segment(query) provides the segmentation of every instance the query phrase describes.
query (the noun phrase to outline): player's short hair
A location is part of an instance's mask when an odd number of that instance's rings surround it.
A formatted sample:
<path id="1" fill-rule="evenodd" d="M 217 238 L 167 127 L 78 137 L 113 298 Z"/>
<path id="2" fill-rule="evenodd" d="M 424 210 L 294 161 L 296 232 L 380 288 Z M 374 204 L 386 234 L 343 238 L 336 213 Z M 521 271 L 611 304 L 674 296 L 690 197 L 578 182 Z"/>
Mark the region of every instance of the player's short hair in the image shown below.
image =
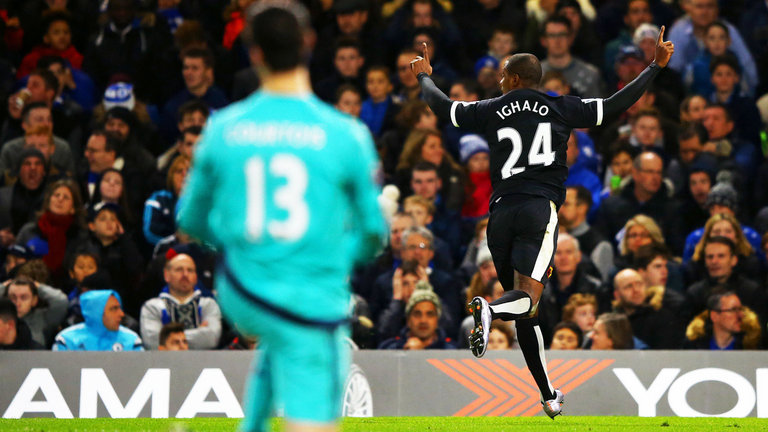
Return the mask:
<path id="1" fill-rule="evenodd" d="M 738 59 L 732 54 L 727 53 L 725 54 L 716 56 L 711 59 L 709 66 L 709 70 L 710 74 L 713 74 L 718 66 L 725 65 L 731 68 L 737 75 L 742 76 L 742 69 Z"/>
<path id="2" fill-rule="evenodd" d="M 159 337 L 159 345 L 162 346 L 166 344 L 167 340 L 172 334 L 178 333 L 182 333 L 186 330 L 183 324 L 178 322 L 172 322 L 164 325 L 161 329 Z"/>
<path id="3" fill-rule="evenodd" d="M 622 349 L 634 349 L 634 343 L 631 325 L 626 315 L 624 314 L 611 312 L 602 314 L 596 320 L 603 323 L 607 334 L 613 343 L 613 349 L 619 350 Z"/>
<path id="4" fill-rule="evenodd" d="M 578 205 L 585 204 L 587 205 L 587 210 L 591 209 L 593 202 L 592 196 L 590 191 L 585 187 L 581 185 L 572 185 L 574 186 L 569 186 L 565 189 L 572 189 L 576 191 L 576 199 Z"/>
<path id="5" fill-rule="evenodd" d="M 311 28 L 309 13 L 303 5 L 293 0 L 263 0 L 253 4 L 248 11 L 247 27 L 242 33 L 247 45 L 261 47 L 266 65 L 273 71 L 286 71 L 297 67 L 303 62 L 304 46 L 304 32 Z"/>
<path id="6" fill-rule="evenodd" d="M 679 141 L 688 140 L 692 138 L 697 137 L 702 144 L 706 143 L 708 138 L 708 134 L 706 130 L 701 123 L 697 122 L 689 122 L 687 123 L 683 123 L 678 130 L 677 136 Z"/>
<path id="7" fill-rule="evenodd" d="M 517 74 L 525 86 L 530 87 L 536 87 L 540 83 L 542 75 L 541 65 L 537 57 L 528 53 L 519 53 L 511 56 L 507 61 L 504 66 L 508 75 Z"/>
<path id="8" fill-rule="evenodd" d="M 646 269 L 650 263 L 658 257 L 661 257 L 670 260 L 671 254 L 668 248 L 664 244 L 653 243 L 645 245 L 639 248 L 634 254 L 632 266 L 635 270 Z"/>

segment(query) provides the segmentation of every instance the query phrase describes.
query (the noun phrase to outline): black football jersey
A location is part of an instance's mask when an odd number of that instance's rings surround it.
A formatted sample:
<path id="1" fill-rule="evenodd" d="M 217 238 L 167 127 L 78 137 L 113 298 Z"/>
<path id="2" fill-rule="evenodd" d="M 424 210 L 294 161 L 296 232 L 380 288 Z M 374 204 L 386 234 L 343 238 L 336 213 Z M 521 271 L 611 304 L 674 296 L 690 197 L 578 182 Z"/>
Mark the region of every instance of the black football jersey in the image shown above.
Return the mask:
<path id="1" fill-rule="evenodd" d="M 493 189 L 492 204 L 501 196 L 518 193 L 543 196 L 553 201 L 559 209 L 566 195 L 563 184 L 567 177 L 566 150 L 571 129 L 598 126 L 603 122 L 603 99 L 583 99 L 573 96 L 560 96 L 554 97 L 532 89 L 518 89 L 496 98 L 471 103 L 455 102 L 451 105 L 450 118 L 454 126 L 475 131 L 485 136 L 490 148 L 490 166 Z"/>

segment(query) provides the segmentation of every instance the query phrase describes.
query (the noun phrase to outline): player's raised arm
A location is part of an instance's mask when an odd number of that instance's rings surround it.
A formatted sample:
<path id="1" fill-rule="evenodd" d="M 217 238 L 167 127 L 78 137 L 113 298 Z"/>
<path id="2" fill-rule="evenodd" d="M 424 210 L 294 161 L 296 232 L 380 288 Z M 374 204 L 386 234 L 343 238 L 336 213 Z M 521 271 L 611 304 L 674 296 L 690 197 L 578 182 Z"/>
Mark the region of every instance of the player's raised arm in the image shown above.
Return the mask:
<path id="1" fill-rule="evenodd" d="M 427 49 L 427 44 L 423 43 L 423 56 L 417 56 L 411 63 L 412 72 L 416 75 L 421 85 L 423 95 L 425 100 L 436 115 L 441 118 L 446 119 L 450 117 L 451 106 L 453 102 L 437 87 L 430 77 L 432 70 Z"/>
<path id="2" fill-rule="evenodd" d="M 674 44 L 670 41 L 663 42 L 665 27 L 662 26 L 659 33 L 654 60 L 645 70 L 632 81 L 616 93 L 604 101 L 605 116 L 610 117 L 622 113 L 638 100 L 661 69 L 667 65 L 674 51 Z"/>

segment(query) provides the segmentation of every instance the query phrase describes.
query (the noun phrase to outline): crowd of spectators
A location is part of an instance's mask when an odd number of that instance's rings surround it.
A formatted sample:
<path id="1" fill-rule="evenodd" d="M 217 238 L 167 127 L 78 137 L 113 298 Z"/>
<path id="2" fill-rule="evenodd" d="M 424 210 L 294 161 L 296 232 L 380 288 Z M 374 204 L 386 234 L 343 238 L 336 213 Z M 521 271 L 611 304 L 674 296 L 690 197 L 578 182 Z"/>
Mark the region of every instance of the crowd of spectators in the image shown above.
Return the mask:
<path id="1" fill-rule="evenodd" d="M 625 113 L 592 130 L 574 130 L 568 142 L 567 198 L 559 210 L 559 234 L 553 272 L 537 307 L 543 334 L 552 349 L 765 349 L 768 302 L 768 4 L 767 0 L 307 0 L 315 32 L 307 59 L 316 96 L 368 125 L 382 162 L 381 183 L 397 186 L 388 242 L 376 260 L 354 269 L 350 307 L 353 341 L 361 348 L 400 349 L 465 348 L 472 325 L 464 306 L 474 295 L 493 300 L 503 293 L 485 239 L 491 184 L 488 143 L 482 137 L 437 118 L 420 96 L 420 88 L 408 65 L 427 42 L 435 82 L 454 100 L 468 102 L 500 95 L 499 70 L 508 55 L 531 51 L 543 61 L 542 93 L 606 98 L 638 75 L 652 59 L 661 24 L 676 48 L 671 61 L 644 95 Z M 260 86 L 243 37 L 248 7 L 259 0 L 0 0 L 0 101 L 0 201 L 0 277 L 0 349 L 108 350 L 249 349 L 259 342 L 240 335 L 223 320 L 215 298 L 213 275 L 218 253 L 176 229 L 174 216 L 199 137 L 210 114 L 245 97 Z M 508 323 L 493 323 L 489 349 L 515 349 L 515 335 Z"/>

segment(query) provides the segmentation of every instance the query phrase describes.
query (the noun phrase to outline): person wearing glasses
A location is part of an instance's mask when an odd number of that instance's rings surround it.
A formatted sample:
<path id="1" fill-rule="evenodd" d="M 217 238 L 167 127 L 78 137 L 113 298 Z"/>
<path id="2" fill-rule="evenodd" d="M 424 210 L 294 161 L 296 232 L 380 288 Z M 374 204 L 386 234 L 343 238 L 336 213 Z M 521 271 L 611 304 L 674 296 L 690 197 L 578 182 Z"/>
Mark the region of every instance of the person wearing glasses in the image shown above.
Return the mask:
<path id="1" fill-rule="evenodd" d="M 433 288 L 435 294 L 440 298 L 442 305 L 442 314 L 441 325 L 449 335 L 453 335 L 458 331 L 459 321 L 457 317 L 463 316 L 462 301 L 460 294 L 463 288 L 462 282 L 451 274 L 434 266 L 433 259 L 435 254 L 434 245 L 434 236 L 428 228 L 417 226 L 413 226 L 403 231 L 401 243 L 401 257 L 402 263 L 415 262 L 420 279 L 426 279 Z M 397 280 L 396 268 L 378 277 L 375 283 L 370 303 L 371 315 L 377 318 L 377 325 L 381 325 L 382 316 L 395 297 Z"/>
<path id="2" fill-rule="evenodd" d="M 727 291 L 710 296 L 707 301 L 708 309 L 694 318 L 688 326 L 686 333 L 686 340 L 683 346 L 688 349 L 715 350 L 728 350 L 755 349 L 761 347 L 761 328 L 756 315 L 752 310 L 742 305 L 739 295 L 732 291 Z"/>

